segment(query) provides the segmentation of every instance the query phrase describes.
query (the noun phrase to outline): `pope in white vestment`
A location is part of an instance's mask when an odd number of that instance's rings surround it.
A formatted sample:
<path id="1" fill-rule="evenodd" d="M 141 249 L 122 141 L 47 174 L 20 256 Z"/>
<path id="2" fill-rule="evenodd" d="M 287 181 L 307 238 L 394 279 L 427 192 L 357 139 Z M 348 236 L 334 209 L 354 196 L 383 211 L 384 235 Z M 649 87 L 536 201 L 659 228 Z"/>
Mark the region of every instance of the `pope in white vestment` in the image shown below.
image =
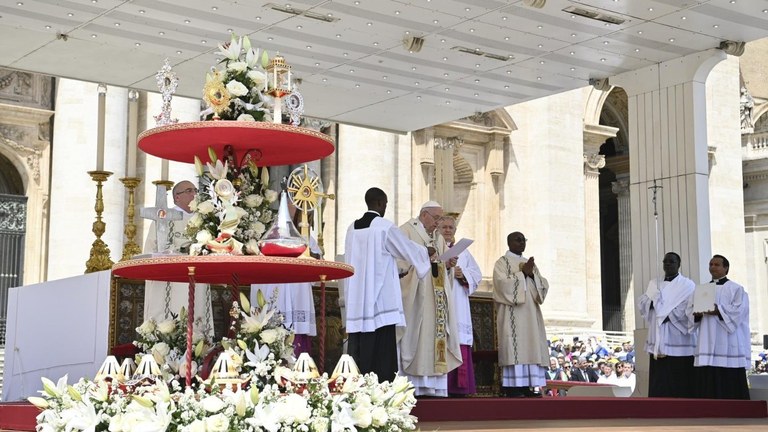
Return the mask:
<path id="1" fill-rule="evenodd" d="M 522 233 L 514 232 L 509 234 L 507 239 L 510 250 L 495 263 L 494 268 L 493 283 L 494 287 L 493 296 L 497 312 L 496 316 L 499 352 L 499 364 L 502 368 L 502 384 L 508 397 L 537 397 L 541 395 L 532 391 L 531 387 L 543 386 L 546 382 L 546 372 L 549 362 L 549 349 L 547 345 L 545 325 L 540 307 L 546 297 L 549 287 L 547 280 L 541 276 L 532 259 L 522 257 L 527 241 Z"/>
<path id="2" fill-rule="evenodd" d="M 146 280 L 145 284 L 144 321 L 152 318 L 159 322 L 171 319 L 170 314 L 178 314 L 182 307 L 186 309 L 188 305 L 188 283 L 172 283 Z M 179 253 L 193 242 L 185 234 L 187 222 L 193 214 L 189 208 L 189 204 L 195 196 L 197 190 L 190 181 L 181 181 L 175 185 L 172 191 L 175 206 L 174 209 L 182 212 L 182 219 L 170 222 L 169 227 L 170 247 L 172 252 Z M 196 323 L 202 323 L 201 328 L 195 329 L 212 340 L 214 332 L 210 288 L 208 284 L 196 284 L 194 317 Z M 154 220 L 150 226 L 144 247 L 144 253 L 151 253 L 157 251 L 156 226 Z"/>
<path id="3" fill-rule="evenodd" d="M 399 339 L 401 370 L 415 386 L 415 395 L 448 397 L 447 373 L 460 366 L 462 362 L 453 289 L 453 272 L 446 267 L 455 265 L 455 261 L 449 263 L 433 262 L 432 272 L 421 278 L 413 271 L 409 271 L 401 280 L 401 284 L 406 321 L 406 326 Z M 410 220 L 399 228 L 411 240 L 421 245 L 435 248 L 437 257 L 446 250 L 445 242 L 441 235 L 434 235 L 437 222 L 442 215 L 442 209 L 435 201 L 423 204 L 419 217 Z M 403 263 L 398 263 L 402 270 L 409 267 Z"/>

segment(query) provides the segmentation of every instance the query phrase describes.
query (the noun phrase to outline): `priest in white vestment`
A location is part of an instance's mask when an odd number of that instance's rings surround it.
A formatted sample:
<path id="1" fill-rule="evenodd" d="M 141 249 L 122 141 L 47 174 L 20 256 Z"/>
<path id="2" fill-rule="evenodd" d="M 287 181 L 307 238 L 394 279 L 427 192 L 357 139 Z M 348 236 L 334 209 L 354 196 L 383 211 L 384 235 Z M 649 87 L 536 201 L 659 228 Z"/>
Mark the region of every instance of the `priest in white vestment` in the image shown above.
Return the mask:
<path id="1" fill-rule="evenodd" d="M 445 263 L 436 260 L 447 249 L 444 238 L 436 232 L 437 222 L 443 214 L 441 206 L 432 200 L 422 206 L 418 217 L 410 220 L 399 228 L 411 240 L 421 245 L 435 249 L 431 272 L 424 277 L 411 270 L 401 279 L 403 303 L 407 325 L 400 335 L 399 344 L 401 360 L 401 372 L 405 374 L 414 385 L 416 396 L 425 396 L 448 397 L 447 374 L 461 365 L 462 361 L 453 290 L 453 273 L 452 268 L 456 263 L 456 257 Z M 398 263 L 401 269 L 409 268 L 403 263 Z"/>
<path id="2" fill-rule="evenodd" d="M 526 247 L 527 240 L 521 232 L 513 232 L 506 237 L 509 249 L 494 265 L 493 283 L 494 287 L 493 296 L 497 312 L 496 316 L 499 352 L 499 364 L 502 368 L 502 384 L 504 395 L 511 397 L 541 397 L 540 393 L 535 392 L 532 388 L 545 386 L 549 355 L 545 326 L 540 306 L 545 300 L 549 287 L 547 280 L 541 276 L 533 257 L 527 259 L 522 255 Z"/>
<path id="3" fill-rule="evenodd" d="M 462 365 L 448 373 L 448 395 L 463 396 L 476 393 L 476 388 L 472 356 L 473 336 L 473 329 L 469 298 L 477 289 L 482 279 L 481 270 L 472 255 L 467 249 L 459 254 L 452 279 L 453 283 L 453 292 L 460 348 L 462 357 Z M 443 216 L 438 223 L 438 230 L 447 243 L 447 247 L 453 247 L 455 242 L 456 220 L 453 216 Z"/>
<path id="4" fill-rule="evenodd" d="M 354 267 L 355 271 L 352 276 L 341 281 L 344 295 L 346 331 L 349 335 L 348 352 L 354 359 L 362 373 L 375 372 L 380 382 L 393 380 L 398 372 L 398 362 L 396 328 L 406 326 L 400 289 L 397 259 L 407 261 L 419 276 L 426 276 L 430 269 L 430 251 L 406 238 L 392 222 L 383 218 L 387 204 L 387 195 L 380 188 L 371 188 L 364 194 L 368 211 L 350 226 L 346 233 L 344 261 Z"/>
<path id="5" fill-rule="evenodd" d="M 188 283 L 172 283 L 148 280 L 145 284 L 144 321 L 152 318 L 159 322 L 171 319 L 171 314 L 177 315 L 182 307 L 186 309 L 188 305 Z M 172 189 L 173 200 L 175 205 L 174 209 L 182 212 L 182 219 L 169 222 L 169 243 L 171 251 L 175 253 L 186 252 L 193 241 L 185 235 L 187 222 L 193 214 L 190 208 L 190 204 L 198 191 L 190 181 L 180 181 Z M 196 325 L 201 322 L 201 328 L 195 329 L 212 340 L 214 332 L 210 290 L 209 284 L 196 284 L 194 317 Z M 153 220 L 144 247 L 144 253 L 152 253 L 157 251 L 156 224 Z"/>
<path id="6" fill-rule="evenodd" d="M 699 328 L 698 343 L 694 353 L 695 379 L 695 396 L 700 398 L 721 399 L 741 399 L 746 400 L 750 398 L 746 375 L 747 370 L 751 367 L 751 349 L 749 319 L 749 299 L 744 287 L 728 279 L 729 261 L 723 255 L 714 255 L 709 264 L 709 271 L 716 286 L 714 310 L 702 313 L 693 313 L 693 301 L 689 302 L 689 309 L 692 320 L 691 325 Z"/>
<path id="7" fill-rule="evenodd" d="M 303 283 L 269 284 L 251 284 L 250 301 L 252 305 L 258 304 L 257 297 L 258 292 L 261 291 L 267 301 L 274 299 L 276 308 L 284 315 L 284 326 L 294 332 L 294 353 L 297 358 L 303 352 L 311 353 L 311 337 L 316 336 L 316 316 L 311 282 Z M 310 252 L 313 257 L 319 258 L 323 255 L 315 238 L 310 235 Z"/>
<path id="8" fill-rule="evenodd" d="M 662 262 L 665 275 L 663 281 L 650 280 L 648 290 L 638 298 L 638 309 L 648 328 L 648 332 L 645 348 L 650 357 L 648 397 L 693 397 L 694 379 L 693 356 L 697 341 L 697 331 L 689 327 L 689 320 L 686 309 L 695 288 L 694 282 L 680 273 L 681 258 L 676 252 L 667 252 Z"/>

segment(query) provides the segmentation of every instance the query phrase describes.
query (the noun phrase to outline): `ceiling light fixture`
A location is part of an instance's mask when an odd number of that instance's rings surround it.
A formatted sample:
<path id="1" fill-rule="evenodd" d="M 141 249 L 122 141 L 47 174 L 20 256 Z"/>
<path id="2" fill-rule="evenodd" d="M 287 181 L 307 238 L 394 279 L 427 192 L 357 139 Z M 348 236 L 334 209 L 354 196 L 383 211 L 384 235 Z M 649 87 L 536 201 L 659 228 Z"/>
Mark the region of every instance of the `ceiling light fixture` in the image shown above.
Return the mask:
<path id="1" fill-rule="evenodd" d="M 339 20 L 339 18 L 334 17 L 330 14 L 323 14 L 308 10 L 304 10 L 295 8 L 288 6 L 284 6 L 273 3 L 268 3 L 264 5 L 264 7 L 280 12 L 297 16 L 302 16 L 320 21 L 327 22 L 334 22 Z"/>
<path id="2" fill-rule="evenodd" d="M 524 4 L 527 6 L 540 9 L 544 7 L 546 3 L 546 0 L 524 0 Z"/>
<path id="3" fill-rule="evenodd" d="M 416 53 L 420 52 L 424 44 L 425 39 L 421 37 L 410 35 L 405 35 L 402 41 L 403 48 L 412 53 Z"/>
<path id="4" fill-rule="evenodd" d="M 461 46 L 455 46 L 450 49 L 452 49 L 466 54 L 470 54 L 478 56 L 485 57 L 501 61 L 507 61 L 515 57 L 511 55 L 503 55 L 494 53 L 490 53 L 482 51 L 478 49 L 473 49 Z"/>
<path id="5" fill-rule="evenodd" d="M 623 24 L 626 20 L 622 18 L 602 11 L 592 10 L 575 6 L 569 6 L 561 10 L 564 11 L 563 12 L 606 23 L 619 25 Z"/>

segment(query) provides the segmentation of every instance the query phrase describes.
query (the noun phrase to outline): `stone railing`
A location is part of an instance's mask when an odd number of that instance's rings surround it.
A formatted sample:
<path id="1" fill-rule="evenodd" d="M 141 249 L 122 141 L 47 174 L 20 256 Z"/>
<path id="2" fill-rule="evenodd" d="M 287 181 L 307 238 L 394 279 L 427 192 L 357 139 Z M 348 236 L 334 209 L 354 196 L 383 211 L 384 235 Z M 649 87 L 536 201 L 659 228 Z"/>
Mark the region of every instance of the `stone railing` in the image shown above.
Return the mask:
<path id="1" fill-rule="evenodd" d="M 768 156 L 768 132 L 757 132 L 759 133 L 747 134 L 742 135 L 743 151 L 743 155 L 749 159 L 765 157 Z"/>

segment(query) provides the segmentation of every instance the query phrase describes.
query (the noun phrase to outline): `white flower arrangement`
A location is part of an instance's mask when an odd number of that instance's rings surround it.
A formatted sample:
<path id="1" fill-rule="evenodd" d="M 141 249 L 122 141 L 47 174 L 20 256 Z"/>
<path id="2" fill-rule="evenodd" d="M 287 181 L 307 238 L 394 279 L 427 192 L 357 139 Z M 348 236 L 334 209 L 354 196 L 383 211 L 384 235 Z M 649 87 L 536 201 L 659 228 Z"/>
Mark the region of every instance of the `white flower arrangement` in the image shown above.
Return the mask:
<path id="1" fill-rule="evenodd" d="M 272 98 L 266 94 L 268 83 L 267 75 L 265 69 L 269 61 L 268 53 L 252 47 L 248 37 L 237 38 L 233 33 L 230 42 L 225 44 L 219 44 L 219 55 L 223 56 L 221 69 L 214 68 L 207 74 L 203 97 L 209 108 L 203 113 L 208 120 L 271 121 L 271 113 L 270 106 L 273 102 Z"/>
<path id="2" fill-rule="evenodd" d="M 260 296 L 258 307 L 251 308 L 245 300 L 237 340 L 222 341 L 244 381 L 242 386 L 233 387 L 216 385 L 215 377 L 204 384 L 183 389 L 177 377 L 140 384 L 104 380 L 98 382 L 82 379 L 70 386 L 65 375 L 56 384 L 44 377 L 41 397 L 30 397 L 29 401 L 43 411 L 37 416 L 37 432 L 98 431 L 122 432 L 135 431 L 210 432 L 245 431 L 261 432 L 294 431 L 322 432 L 361 431 L 415 431 L 417 419 L 410 413 L 416 402 L 413 387 L 407 378 L 401 376 L 390 382 L 379 383 L 375 374 L 341 377 L 330 383 L 327 374 L 307 380 L 300 379 L 298 373 L 288 370 L 293 334 L 282 326 L 282 315 Z M 171 326 L 148 321 L 138 328 L 149 338 L 162 338 L 159 328 Z"/>
<path id="3" fill-rule="evenodd" d="M 259 168 L 250 160 L 240 169 L 233 168 L 241 161 L 230 161 L 225 154 L 223 162 L 213 149 L 209 147 L 209 157 L 211 162 L 206 163 L 207 171 L 199 158 L 195 155 L 195 164 L 201 187 L 190 206 L 194 213 L 187 224 L 186 231 L 188 237 L 195 240 L 190 249 L 190 255 L 224 254 L 241 255 L 259 255 L 258 242 L 277 213 L 269 207 L 277 200 L 277 193 L 268 189 L 269 173 L 266 167 Z"/>
<path id="4" fill-rule="evenodd" d="M 141 352 L 151 354 L 166 377 L 183 376 L 186 369 L 186 332 L 187 314 L 186 309 L 182 308 L 179 313 L 168 320 L 159 323 L 153 319 L 149 319 L 136 329 L 137 338 L 133 343 Z M 193 356 L 192 369 L 194 373 L 212 345 L 200 332 L 193 332 L 193 341 L 194 348 Z M 202 319 L 197 319 L 194 324 L 194 328 L 202 328 Z"/>

